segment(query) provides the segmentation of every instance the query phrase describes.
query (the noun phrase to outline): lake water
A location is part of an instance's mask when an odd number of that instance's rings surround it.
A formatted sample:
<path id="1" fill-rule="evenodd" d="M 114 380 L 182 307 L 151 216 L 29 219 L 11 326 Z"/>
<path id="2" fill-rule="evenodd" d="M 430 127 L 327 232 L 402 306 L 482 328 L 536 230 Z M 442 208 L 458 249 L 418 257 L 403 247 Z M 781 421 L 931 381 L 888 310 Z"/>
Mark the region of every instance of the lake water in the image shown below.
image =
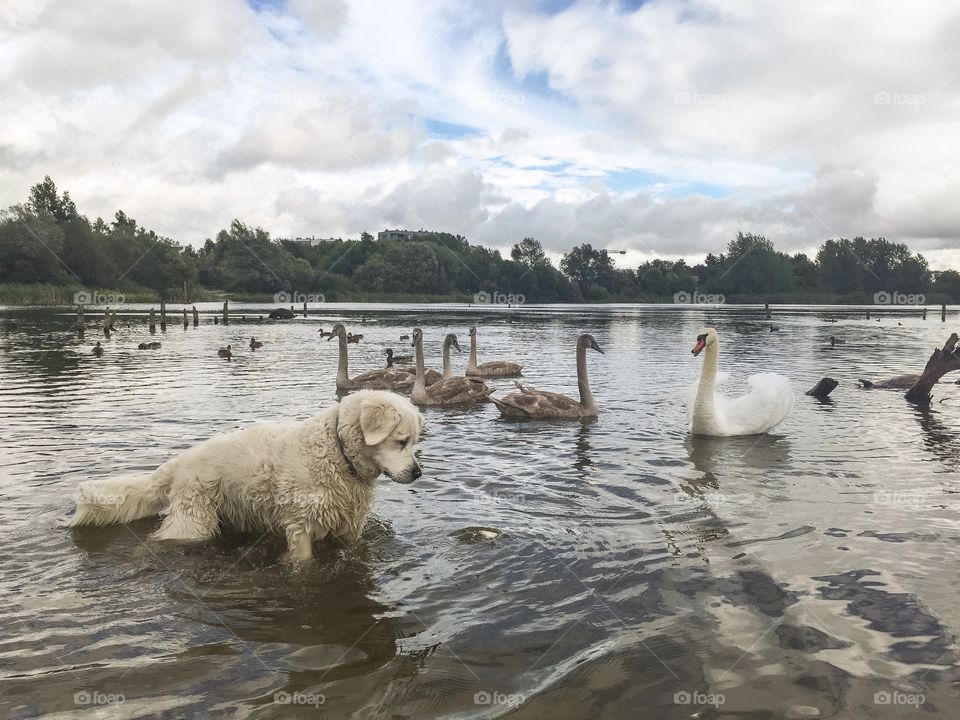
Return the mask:
<path id="1" fill-rule="evenodd" d="M 136 350 L 149 335 L 141 317 L 121 321 L 109 341 L 91 328 L 83 342 L 70 333 L 67 309 L 0 309 L 0 717 L 46 717 L 617 718 L 887 718 L 960 716 L 959 602 L 960 558 L 960 390 L 948 374 L 929 410 L 908 405 L 899 391 L 859 390 L 854 380 L 918 371 L 956 325 L 956 317 L 883 316 L 879 322 L 852 308 L 802 308 L 774 313 L 779 332 L 769 332 L 762 309 L 648 306 L 522 308 L 325 305 L 305 319 L 257 323 L 263 308 L 235 305 L 249 319 L 182 329 L 174 315 L 158 351 Z M 351 373 L 382 366 L 383 352 L 416 325 L 423 327 L 430 366 L 440 368 L 439 343 L 452 330 L 467 350 L 469 324 L 478 324 L 481 358 L 523 362 L 525 383 L 576 395 L 574 348 L 578 332 L 591 331 L 606 354 L 589 353 L 590 381 L 601 408 L 596 422 L 505 423 L 490 404 L 469 410 L 429 410 L 421 457 L 425 476 L 410 487 L 383 480 L 362 542 L 352 547 L 317 544 L 317 563 L 299 571 L 282 562 L 283 539 L 232 534 L 196 546 L 162 545 L 145 539 L 159 521 L 72 531 L 64 527 L 79 481 L 148 470 L 202 439 L 260 420 L 308 417 L 335 399 L 336 342 L 321 341 L 315 329 L 339 320 L 365 337 L 351 352 Z M 705 321 L 721 332 L 721 366 L 738 378 L 769 370 L 789 376 L 799 397 L 791 416 L 769 437 L 691 439 L 685 432 L 683 400 L 703 361 L 689 352 Z M 827 403 L 801 394 L 826 374 L 841 382 Z M 232 363 L 216 357 L 218 346 L 236 347 Z M 252 334 L 266 343 L 260 351 L 246 349 Z M 107 350 L 101 359 L 89 353 L 98 338 Z M 830 334 L 846 341 L 830 349 Z"/>

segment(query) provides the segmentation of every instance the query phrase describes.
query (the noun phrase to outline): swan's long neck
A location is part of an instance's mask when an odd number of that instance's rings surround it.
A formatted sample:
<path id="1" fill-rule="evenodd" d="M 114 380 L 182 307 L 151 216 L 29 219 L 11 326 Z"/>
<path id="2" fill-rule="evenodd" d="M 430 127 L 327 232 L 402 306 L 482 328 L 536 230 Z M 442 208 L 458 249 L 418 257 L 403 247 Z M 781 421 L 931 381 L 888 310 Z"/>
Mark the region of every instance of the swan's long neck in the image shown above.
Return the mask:
<path id="1" fill-rule="evenodd" d="M 443 349 L 443 372 L 442 377 L 445 379 L 449 378 L 453 376 L 450 358 L 450 350 L 451 342 L 445 342 Z"/>
<path id="2" fill-rule="evenodd" d="M 417 335 L 415 346 L 416 368 L 416 377 L 414 385 L 414 391 L 421 392 L 425 390 L 425 375 L 424 360 L 422 344 L 422 338 Z"/>
<path id="3" fill-rule="evenodd" d="M 338 334 L 339 348 L 339 356 L 337 376 L 337 382 L 343 384 L 347 384 L 351 381 L 348 376 L 348 354 L 346 337 L 342 334 Z"/>
<path id="4" fill-rule="evenodd" d="M 716 340 L 706 348 L 694 409 L 694 416 L 708 415 L 712 417 L 714 413 L 714 400 L 719 351 L 719 344 Z"/>
<path id="5" fill-rule="evenodd" d="M 589 387 L 588 380 L 586 362 L 586 347 L 578 343 L 576 360 L 577 368 L 577 375 L 581 406 L 586 410 L 594 410 L 597 406 Z"/>
<path id="6" fill-rule="evenodd" d="M 476 333 L 472 333 L 470 336 L 470 350 L 468 362 L 468 370 L 475 370 L 477 367 L 477 346 Z"/>

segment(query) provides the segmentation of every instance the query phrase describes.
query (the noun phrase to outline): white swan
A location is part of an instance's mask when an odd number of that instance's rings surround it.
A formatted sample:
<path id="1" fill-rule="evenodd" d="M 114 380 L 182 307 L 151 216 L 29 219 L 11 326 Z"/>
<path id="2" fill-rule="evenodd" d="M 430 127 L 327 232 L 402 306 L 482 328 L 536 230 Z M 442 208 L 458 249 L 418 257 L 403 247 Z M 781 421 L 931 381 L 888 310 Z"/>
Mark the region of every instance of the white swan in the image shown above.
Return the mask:
<path id="1" fill-rule="evenodd" d="M 785 419 L 794 404 L 794 394 L 786 377 L 772 373 L 761 373 L 747 378 L 751 389 L 748 394 L 732 399 L 716 392 L 719 345 L 717 330 L 706 327 L 698 337 L 692 352 L 695 357 L 706 350 L 701 376 L 694 396 L 688 406 L 689 430 L 693 435 L 724 436 L 735 436 L 761 434 L 769 431 Z"/>

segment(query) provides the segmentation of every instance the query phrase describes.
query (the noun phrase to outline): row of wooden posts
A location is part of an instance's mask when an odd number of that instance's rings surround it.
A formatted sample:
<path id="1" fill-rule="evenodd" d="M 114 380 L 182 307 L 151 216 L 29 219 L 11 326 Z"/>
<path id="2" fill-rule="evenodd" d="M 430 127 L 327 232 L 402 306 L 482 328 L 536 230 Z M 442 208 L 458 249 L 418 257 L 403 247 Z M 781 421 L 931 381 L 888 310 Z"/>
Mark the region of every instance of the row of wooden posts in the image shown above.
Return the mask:
<path id="1" fill-rule="evenodd" d="M 117 316 L 115 312 L 107 308 L 103 316 L 102 325 L 103 332 L 108 335 L 113 331 Z M 80 303 L 77 308 L 76 328 L 80 336 L 84 335 L 85 325 L 84 306 Z M 160 331 L 166 331 L 167 321 L 166 303 L 161 299 L 160 310 Z M 148 324 L 151 333 L 156 333 L 156 310 L 150 308 Z M 222 316 L 224 325 L 229 323 L 228 304 L 226 300 L 223 305 Z M 199 313 L 195 306 L 192 306 L 192 320 L 194 328 L 199 325 Z M 184 330 L 189 326 L 190 318 L 188 311 L 185 307 L 182 311 Z M 215 323 L 219 323 L 219 318 L 214 316 Z"/>
<path id="2" fill-rule="evenodd" d="M 102 322 L 103 331 L 107 336 L 113 330 L 117 314 L 108 307 L 105 312 Z M 80 337 L 84 335 L 85 324 L 83 304 L 78 304 L 77 311 L 76 328 Z M 214 315 L 214 325 L 221 322 L 225 325 L 229 324 L 229 302 L 224 300 L 221 316 Z M 166 330 L 167 323 L 166 306 L 165 301 L 161 300 L 160 307 L 160 328 L 162 332 Z M 151 307 L 149 314 L 149 328 L 151 333 L 156 332 L 156 311 Z M 199 313 L 195 306 L 192 306 L 192 322 L 194 327 L 199 326 Z M 182 311 L 183 315 L 183 328 L 187 329 L 190 320 L 188 311 L 185 307 Z M 307 304 L 306 301 L 303 305 L 303 316 L 307 317 Z"/>
<path id="3" fill-rule="evenodd" d="M 946 322 L 946 314 L 947 308 L 946 304 L 942 304 L 941 309 L 941 321 Z M 766 319 L 770 320 L 772 316 L 769 303 L 765 304 L 765 311 Z M 921 315 L 923 320 L 927 320 L 927 308 L 923 307 L 921 310 Z M 866 319 L 871 320 L 871 312 L 868 308 L 866 312 Z"/>

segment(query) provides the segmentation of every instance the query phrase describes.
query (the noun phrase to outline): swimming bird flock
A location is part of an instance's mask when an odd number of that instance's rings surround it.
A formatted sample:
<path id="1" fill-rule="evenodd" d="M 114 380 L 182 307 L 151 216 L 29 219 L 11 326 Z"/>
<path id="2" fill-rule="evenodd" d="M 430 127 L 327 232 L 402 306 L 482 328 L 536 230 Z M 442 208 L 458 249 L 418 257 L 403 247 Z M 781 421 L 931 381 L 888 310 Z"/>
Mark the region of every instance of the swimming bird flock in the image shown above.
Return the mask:
<path id="1" fill-rule="evenodd" d="M 599 411 L 598 404 L 590 388 L 587 369 L 587 350 L 604 353 L 593 336 L 585 333 L 578 336 L 576 344 L 576 370 L 579 400 L 554 392 L 534 388 L 514 380 L 517 391 L 502 397 L 494 397 L 494 389 L 485 381 L 503 378 L 515 378 L 523 372 L 523 366 L 513 362 L 497 360 L 477 363 L 478 335 L 476 326 L 469 328 L 470 346 L 469 358 L 464 375 L 454 375 L 451 364 L 451 350 L 462 352 L 456 333 L 448 333 L 444 339 L 442 353 L 443 373 L 427 368 L 423 346 L 424 332 L 419 326 L 411 331 L 415 362 L 414 367 L 400 367 L 411 360 L 410 356 L 398 355 L 393 348 L 386 349 L 387 367 L 350 377 L 348 373 L 348 344 L 351 336 L 339 322 L 330 335 L 339 337 L 340 351 L 336 387 L 339 392 L 368 388 L 410 393 L 412 403 L 425 407 L 452 407 L 491 402 L 505 419 L 528 420 L 596 417 Z M 787 378 L 771 373 L 762 373 L 749 378 L 750 393 L 731 399 L 716 391 L 716 385 L 726 379 L 725 373 L 718 379 L 719 336 L 714 328 L 706 328 L 698 336 L 692 353 L 697 356 L 706 349 L 703 371 L 699 382 L 692 388 L 688 404 L 688 430 L 695 435 L 731 436 L 767 433 L 786 418 L 793 405 L 794 395 Z"/>
<path id="2" fill-rule="evenodd" d="M 409 393 L 412 403 L 425 407 L 450 407 L 492 403 L 506 420 L 533 420 L 596 417 L 600 409 L 588 383 L 587 350 L 604 353 L 593 336 L 586 333 L 579 335 L 576 342 L 576 373 L 579 398 L 575 399 L 559 393 L 535 388 L 513 379 L 516 391 L 501 397 L 494 397 L 496 389 L 486 381 L 519 377 L 525 368 L 519 363 L 503 360 L 478 361 L 478 332 L 474 325 L 467 330 L 470 342 L 468 360 L 463 375 L 453 374 L 450 351 L 462 352 L 456 333 L 447 333 L 442 344 L 442 373 L 426 366 L 423 330 L 418 327 L 400 337 L 401 343 L 411 339 L 412 354 L 401 354 L 390 348 L 385 349 L 386 366 L 351 377 L 349 373 L 348 345 L 359 343 L 364 335 L 349 333 L 339 321 L 329 331 L 317 330 L 327 341 L 338 338 L 339 354 L 335 386 L 339 393 L 370 389 Z M 795 395 L 786 377 L 771 373 L 760 373 L 746 379 L 751 391 L 731 399 L 715 389 L 727 379 L 726 373 L 718 373 L 719 337 L 715 328 L 705 328 L 697 337 L 692 353 L 695 357 L 704 354 L 702 371 L 698 382 L 691 388 L 687 398 L 688 430 L 692 435 L 735 436 L 767 433 L 784 420 L 792 409 Z M 232 360 L 233 348 L 229 344 L 216 352 L 220 358 Z M 140 350 L 161 348 L 160 341 L 151 341 L 138 344 Z M 264 343 L 251 336 L 249 350 L 261 349 Z M 104 351 L 99 340 L 91 353 L 100 358 Z M 844 342 L 831 336 L 830 343 L 833 347 Z"/>

